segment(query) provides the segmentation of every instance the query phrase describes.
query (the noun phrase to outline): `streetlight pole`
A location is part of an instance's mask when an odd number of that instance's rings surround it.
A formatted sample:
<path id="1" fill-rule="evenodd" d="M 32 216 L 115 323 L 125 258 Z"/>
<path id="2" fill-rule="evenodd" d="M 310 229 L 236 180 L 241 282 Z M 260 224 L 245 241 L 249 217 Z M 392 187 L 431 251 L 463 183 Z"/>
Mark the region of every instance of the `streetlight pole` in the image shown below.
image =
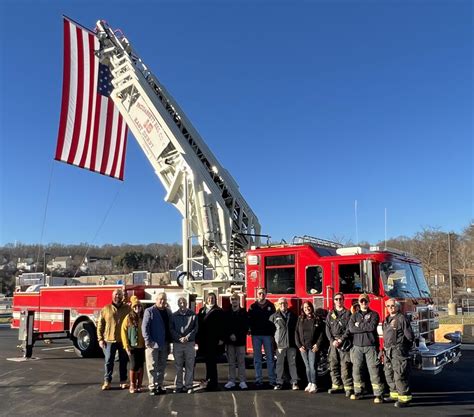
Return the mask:
<path id="1" fill-rule="evenodd" d="M 45 276 L 45 282 L 47 277 L 46 261 L 46 257 L 47 255 L 50 256 L 51 254 L 47 252 L 44 252 L 43 257 L 43 272 Z"/>
<path id="2" fill-rule="evenodd" d="M 450 291 L 450 299 L 448 305 L 448 315 L 456 315 L 457 313 L 457 308 L 455 303 L 454 302 L 454 293 L 452 275 L 452 270 L 451 249 L 451 233 L 448 233 L 448 271 L 449 275 Z"/>

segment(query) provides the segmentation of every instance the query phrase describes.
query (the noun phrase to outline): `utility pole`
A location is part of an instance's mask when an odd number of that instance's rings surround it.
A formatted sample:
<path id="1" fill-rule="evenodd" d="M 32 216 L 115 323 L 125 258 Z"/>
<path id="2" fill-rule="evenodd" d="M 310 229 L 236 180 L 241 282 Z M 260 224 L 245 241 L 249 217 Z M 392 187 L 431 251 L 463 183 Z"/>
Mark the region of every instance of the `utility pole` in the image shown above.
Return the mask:
<path id="1" fill-rule="evenodd" d="M 452 276 L 452 270 L 451 249 L 451 233 L 447 233 L 448 239 L 448 271 L 449 275 L 450 291 L 450 299 L 448 305 L 448 315 L 456 315 L 457 313 L 457 308 L 455 303 L 454 302 L 454 292 Z"/>

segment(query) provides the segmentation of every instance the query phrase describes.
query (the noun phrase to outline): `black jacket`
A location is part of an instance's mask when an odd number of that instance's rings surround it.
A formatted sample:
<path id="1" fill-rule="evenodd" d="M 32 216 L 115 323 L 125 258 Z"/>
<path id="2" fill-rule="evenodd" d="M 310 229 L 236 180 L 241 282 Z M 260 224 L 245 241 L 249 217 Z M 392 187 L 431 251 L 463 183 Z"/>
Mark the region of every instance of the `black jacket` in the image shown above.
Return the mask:
<path id="1" fill-rule="evenodd" d="M 224 321 L 225 343 L 237 346 L 245 346 L 249 327 L 249 322 L 246 310 L 240 307 L 235 313 L 232 309 L 224 312 Z M 230 337 L 233 333 L 236 337 L 236 341 L 231 341 Z"/>
<path id="2" fill-rule="evenodd" d="M 408 320 L 402 313 L 398 312 L 393 318 L 389 314 L 385 319 L 383 323 L 384 350 L 386 350 L 394 347 L 400 349 L 403 353 L 407 353 L 413 344 L 414 338 L 414 333 Z"/>
<path id="3" fill-rule="evenodd" d="M 199 311 L 198 316 L 198 331 L 196 337 L 196 341 L 198 344 L 200 354 L 213 354 L 218 352 L 219 348 L 218 349 L 219 341 L 224 341 L 223 311 L 220 307 L 214 306 L 210 311 L 206 313 L 206 307 L 202 307 Z"/>
<path id="4" fill-rule="evenodd" d="M 350 310 L 344 308 L 343 310 L 339 311 L 335 309 L 329 312 L 326 318 L 326 335 L 331 345 L 335 339 L 339 339 L 343 342 L 346 340 L 351 339 L 351 336 L 349 332 L 349 326 L 348 326 L 351 316 Z"/>
<path id="5" fill-rule="evenodd" d="M 275 308 L 274 304 L 267 300 L 265 300 L 265 304 L 261 308 L 257 300 L 250 306 L 248 314 L 249 318 L 249 322 L 250 330 L 252 335 L 263 336 L 273 336 L 275 332 L 275 328 L 273 323 L 269 319 L 271 315 L 275 313 Z"/>
<path id="6" fill-rule="evenodd" d="M 275 333 L 274 338 L 278 349 L 282 349 L 292 347 L 296 347 L 295 337 L 297 318 L 295 314 L 288 310 L 285 318 L 281 311 L 277 311 L 270 317 L 270 321 L 274 324 L 276 330 Z"/>
<path id="7" fill-rule="evenodd" d="M 377 331 L 377 327 L 379 323 L 379 314 L 369 308 L 364 312 L 360 310 L 353 314 L 349 322 L 349 330 L 353 337 L 353 342 L 354 346 L 362 347 L 375 346 L 378 350 L 379 344 L 379 340 Z"/>
<path id="8" fill-rule="evenodd" d="M 320 317 L 316 316 L 311 319 L 307 319 L 305 316 L 301 315 L 298 318 L 296 327 L 295 336 L 295 341 L 298 348 L 304 347 L 310 350 L 315 343 L 320 351 L 323 348 L 325 343 L 325 326 L 324 322 Z"/>

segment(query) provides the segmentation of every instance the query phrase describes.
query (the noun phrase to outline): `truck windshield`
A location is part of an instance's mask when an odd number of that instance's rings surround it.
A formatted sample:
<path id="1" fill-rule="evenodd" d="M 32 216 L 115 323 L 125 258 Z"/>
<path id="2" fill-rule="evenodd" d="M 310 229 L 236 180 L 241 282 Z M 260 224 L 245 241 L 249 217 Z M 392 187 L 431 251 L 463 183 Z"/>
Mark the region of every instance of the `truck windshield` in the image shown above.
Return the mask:
<path id="1" fill-rule="evenodd" d="M 411 267 L 414 273 L 416 281 L 417 284 L 423 298 L 424 297 L 431 298 L 431 296 L 429 288 L 426 280 L 424 276 L 422 268 L 418 265 L 413 265 L 412 263 Z"/>
<path id="2" fill-rule="evenodd" d="M 380 271 L 386 294 L 391 297 L 404 298 L 411 298 L 426 297 L 430 295 L 421 269 L 419 266 L 401 262 L 385 262 L 380 265 Z M 419 286 L 418 281 L 423 282 L 423 286 Z"/>

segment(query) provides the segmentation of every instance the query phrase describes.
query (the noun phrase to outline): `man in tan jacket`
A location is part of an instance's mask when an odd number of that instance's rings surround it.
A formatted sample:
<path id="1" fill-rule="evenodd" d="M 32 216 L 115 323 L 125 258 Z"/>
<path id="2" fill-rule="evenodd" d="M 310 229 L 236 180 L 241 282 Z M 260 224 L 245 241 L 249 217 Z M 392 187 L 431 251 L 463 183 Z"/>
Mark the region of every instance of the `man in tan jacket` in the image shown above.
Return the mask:
<path id="1" fill-rule="evenodd" d="M 102 386 L 102 390 L 109 390 L 111 386 L 112 377 L 116 352 L 118 351 L 119 357 L 120 389 L 124 389 L 128 388 L 127 379 L 127 368 L 128 356 L 123 346 L 121 338 L 121 326 L 124 319 L 130 311 L 130 306 L 124 302 L 124 297 L 123 290 L 119 288 L 112 292 L 112 303 L 105 306 L 101 311 L 97 326 L 97 333 L 99 345 L 104 350 L 105 360 L 105 367 L 104 382 Z"/>

